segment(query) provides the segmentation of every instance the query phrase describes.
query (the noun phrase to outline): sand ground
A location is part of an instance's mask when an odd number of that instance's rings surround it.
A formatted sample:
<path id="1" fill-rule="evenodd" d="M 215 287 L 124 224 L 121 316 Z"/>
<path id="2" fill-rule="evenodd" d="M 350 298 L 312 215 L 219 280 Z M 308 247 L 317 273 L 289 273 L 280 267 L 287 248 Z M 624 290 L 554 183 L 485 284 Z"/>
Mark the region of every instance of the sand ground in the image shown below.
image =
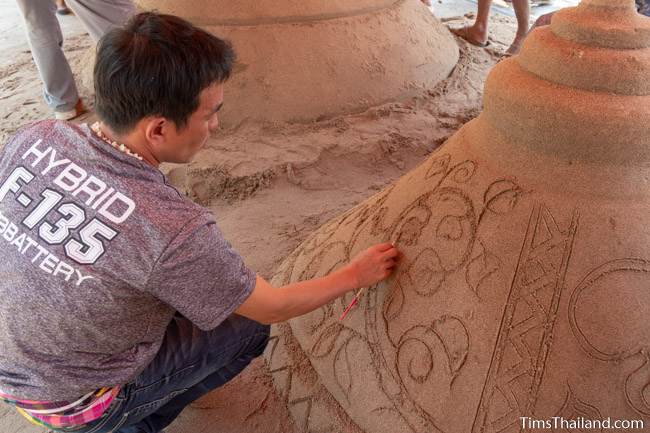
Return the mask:
<path id="1" fill-rule="evenodd" d="M 307 124 L 241 124 L 235 130 L 215 134 L 208 146 L 190 166 L 163 166 L 175 184 L 213 211 L 223 232 L 252 268 L 265 278 L 270 278 L 278 264 L 314 229 L 381 189 L 415 166 L 461 126 L 479 113 L 484 79 L 514 35 L 515 22 L 512 17 L 495 13 L 491 18 L 490 49 L 480 49 L 459 41 L 461 60 L 449 78 L 421 97 L 371 108 L 362 113 L 329 119 Z M 265 361 L 258 359 L 235 380 L 191 405 L 169 429 L 168 433 L 294 433 L 299 431 L 274 389 Z M 51 115 L 42 100 L 40 82 L 24 35 L 20 16 L 12 0 L 0 0 L 0 143 L 0 147 L 20 126 Z M 79 73 L 92 42 L 74 16 L 60 17 L 65 37 L 64 49 L 74 72 Z M 433 12 L 454 26 L 468 21 L 475 7 L 470 1 L 444 0 L 434 4 Z M 30 424 L 6 405 L 0 405 L 0 433 L 37 433 L 44 429 Z M 92 106 L 89 89 L 80 87 L 81 96 Z M 94 117 L 92 111 L 76 121 L 89 123 Z"/>

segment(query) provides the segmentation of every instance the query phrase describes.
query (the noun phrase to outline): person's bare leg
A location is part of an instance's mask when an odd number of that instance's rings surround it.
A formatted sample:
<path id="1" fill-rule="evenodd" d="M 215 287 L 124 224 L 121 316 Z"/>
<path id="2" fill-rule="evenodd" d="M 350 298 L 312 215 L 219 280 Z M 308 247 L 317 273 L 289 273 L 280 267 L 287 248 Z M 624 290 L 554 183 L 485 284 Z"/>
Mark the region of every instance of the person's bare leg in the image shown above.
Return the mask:
<path id="1" fill-rule="evenodd" d="M 513 0 L 513 6 L 514 8 L 518 26 L 516 35 L 512 43 L 506 52 L 508 55 L 517 55 L 521 49 L 525 38 L 528 33 L 530 14 L 530 9 L 529 0 Z"/>
<path id="2" fill-rule="evenodd" d="M 476 40 L 484 43 L 487 41 L 488 33 L 488 23 L 492 1 L 492 0 L 478 0 L 477 16 L 472 27 L 473 31 L 472 35 L 476 36 Z"/>
<path id="3" fill-rule="evenodd" d="M 477 16 L 473 25 L 457 29 L 451 29 L 452 32 L 473 44 L 481 46 L 486 44 L 488 39 L 488 21 L 492 0 L 479 0 L 478 3 Z"/>

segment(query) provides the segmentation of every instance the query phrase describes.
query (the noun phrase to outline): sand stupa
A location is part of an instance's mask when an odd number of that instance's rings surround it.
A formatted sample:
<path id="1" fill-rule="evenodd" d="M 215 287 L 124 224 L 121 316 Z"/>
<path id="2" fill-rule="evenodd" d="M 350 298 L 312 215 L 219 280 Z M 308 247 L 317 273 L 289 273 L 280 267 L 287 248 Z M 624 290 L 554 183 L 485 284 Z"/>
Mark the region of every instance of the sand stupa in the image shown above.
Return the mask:
<path id="1" fill-rule="evenodd" d="M 312 432 L 419 433 L 522 432 L 522 417 L 547 420 L 555 416 L 566 419 L 650 421 L 650 230 L 647 223 L 650 207 L 650 22 L 636 13 L 633 0 L 585 0 L 577 7 L 557 12 L 551 26 L 533 31 L 519 56 L 499 62 L 486 81 L 483 113 L 465 126 L 418 167 L 386 189 L 319 229 L 285 260 L 273 282 L 277 285 L 325 274 L 375 242 L 394 241 L 404 254 L 400 268 L 390 279 L 369 290 L 358 307 L 341 323 L 338 318 L 351 295 L 279 328 L 266 354 L 275 382 L 302 430 Z M 559 428 L 552 431 L 583 431 Z"/>
<path id="2" fill-rule="evenodd" d="M 419 0 L 210 0 L 192 1 L 170 0 L 136 0 L 140 7 L 180 16 L 233 43 L 238 56 L 235 72 L 227 87 L 227 106 L 220 115 L 224 127 L 234 126 L 245 120 L 292 121 L 306 121 L 359 111 L 389 101 L 404 99 L 431 88 L 449 75 L 458 60 L 458 47 L 449 32 Z"/>

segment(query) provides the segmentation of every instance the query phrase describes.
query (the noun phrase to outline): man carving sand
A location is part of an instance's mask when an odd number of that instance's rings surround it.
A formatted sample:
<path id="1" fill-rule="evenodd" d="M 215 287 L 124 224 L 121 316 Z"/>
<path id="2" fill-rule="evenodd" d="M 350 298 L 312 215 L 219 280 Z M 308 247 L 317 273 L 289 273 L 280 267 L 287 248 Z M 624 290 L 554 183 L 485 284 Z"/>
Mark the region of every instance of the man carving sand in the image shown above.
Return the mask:
<path id="1" fill-rule="evenodd" d="M 233 378 L 266 348 L 269 325 L 310 312 L 353 289 L 370 286 L 391 275 L 399 252 L 389 243 L 376 245 L 359 254 L 352 262 L 322 278 L 297 283 L 277 289 L 250 270 L 221 234 L 211 213 L 183 197 L 156 167 L 163 162 L 187 163 L 202 147 L 218 125 L 218 112 L 224 103 L 223 88 L 233 66 L 234 54 L 229 44 L 173 16 L 144 13 L 133 18 L 124 28 L 111 31 L 100 42 L 94 71 L 98 124 L 77 126 L 60 121 L 45 121 L 24 128 L 7 143 L 0 158 L 0 346 L 0 398 L 16 406 L 28 419 L 54 430 L 82 433 L 157 433 L 171 423 L 188 404 Z"/>

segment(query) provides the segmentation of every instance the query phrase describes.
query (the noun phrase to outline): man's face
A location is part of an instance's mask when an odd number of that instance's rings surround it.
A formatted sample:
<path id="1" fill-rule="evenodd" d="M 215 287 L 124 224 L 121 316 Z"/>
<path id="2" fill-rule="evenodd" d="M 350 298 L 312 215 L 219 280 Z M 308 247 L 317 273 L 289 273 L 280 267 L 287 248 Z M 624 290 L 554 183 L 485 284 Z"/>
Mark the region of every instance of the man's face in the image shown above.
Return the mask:
<path id="1" fill-rule="evenodd" d="M 199 96 L 199 106 L 197 110 L 191 114 L 185 127 L 179 130 L 175 125 L 172 126 L 169 136 L 161 153 L 161 161 L 179 163 L 185 163 L 190 161 L 206 143 L 211 133 L 217 130 L 219 123 L 217 114 L 223 103 L 223 83 L 218 83 L 209 86 L 202 91 Z"/>

